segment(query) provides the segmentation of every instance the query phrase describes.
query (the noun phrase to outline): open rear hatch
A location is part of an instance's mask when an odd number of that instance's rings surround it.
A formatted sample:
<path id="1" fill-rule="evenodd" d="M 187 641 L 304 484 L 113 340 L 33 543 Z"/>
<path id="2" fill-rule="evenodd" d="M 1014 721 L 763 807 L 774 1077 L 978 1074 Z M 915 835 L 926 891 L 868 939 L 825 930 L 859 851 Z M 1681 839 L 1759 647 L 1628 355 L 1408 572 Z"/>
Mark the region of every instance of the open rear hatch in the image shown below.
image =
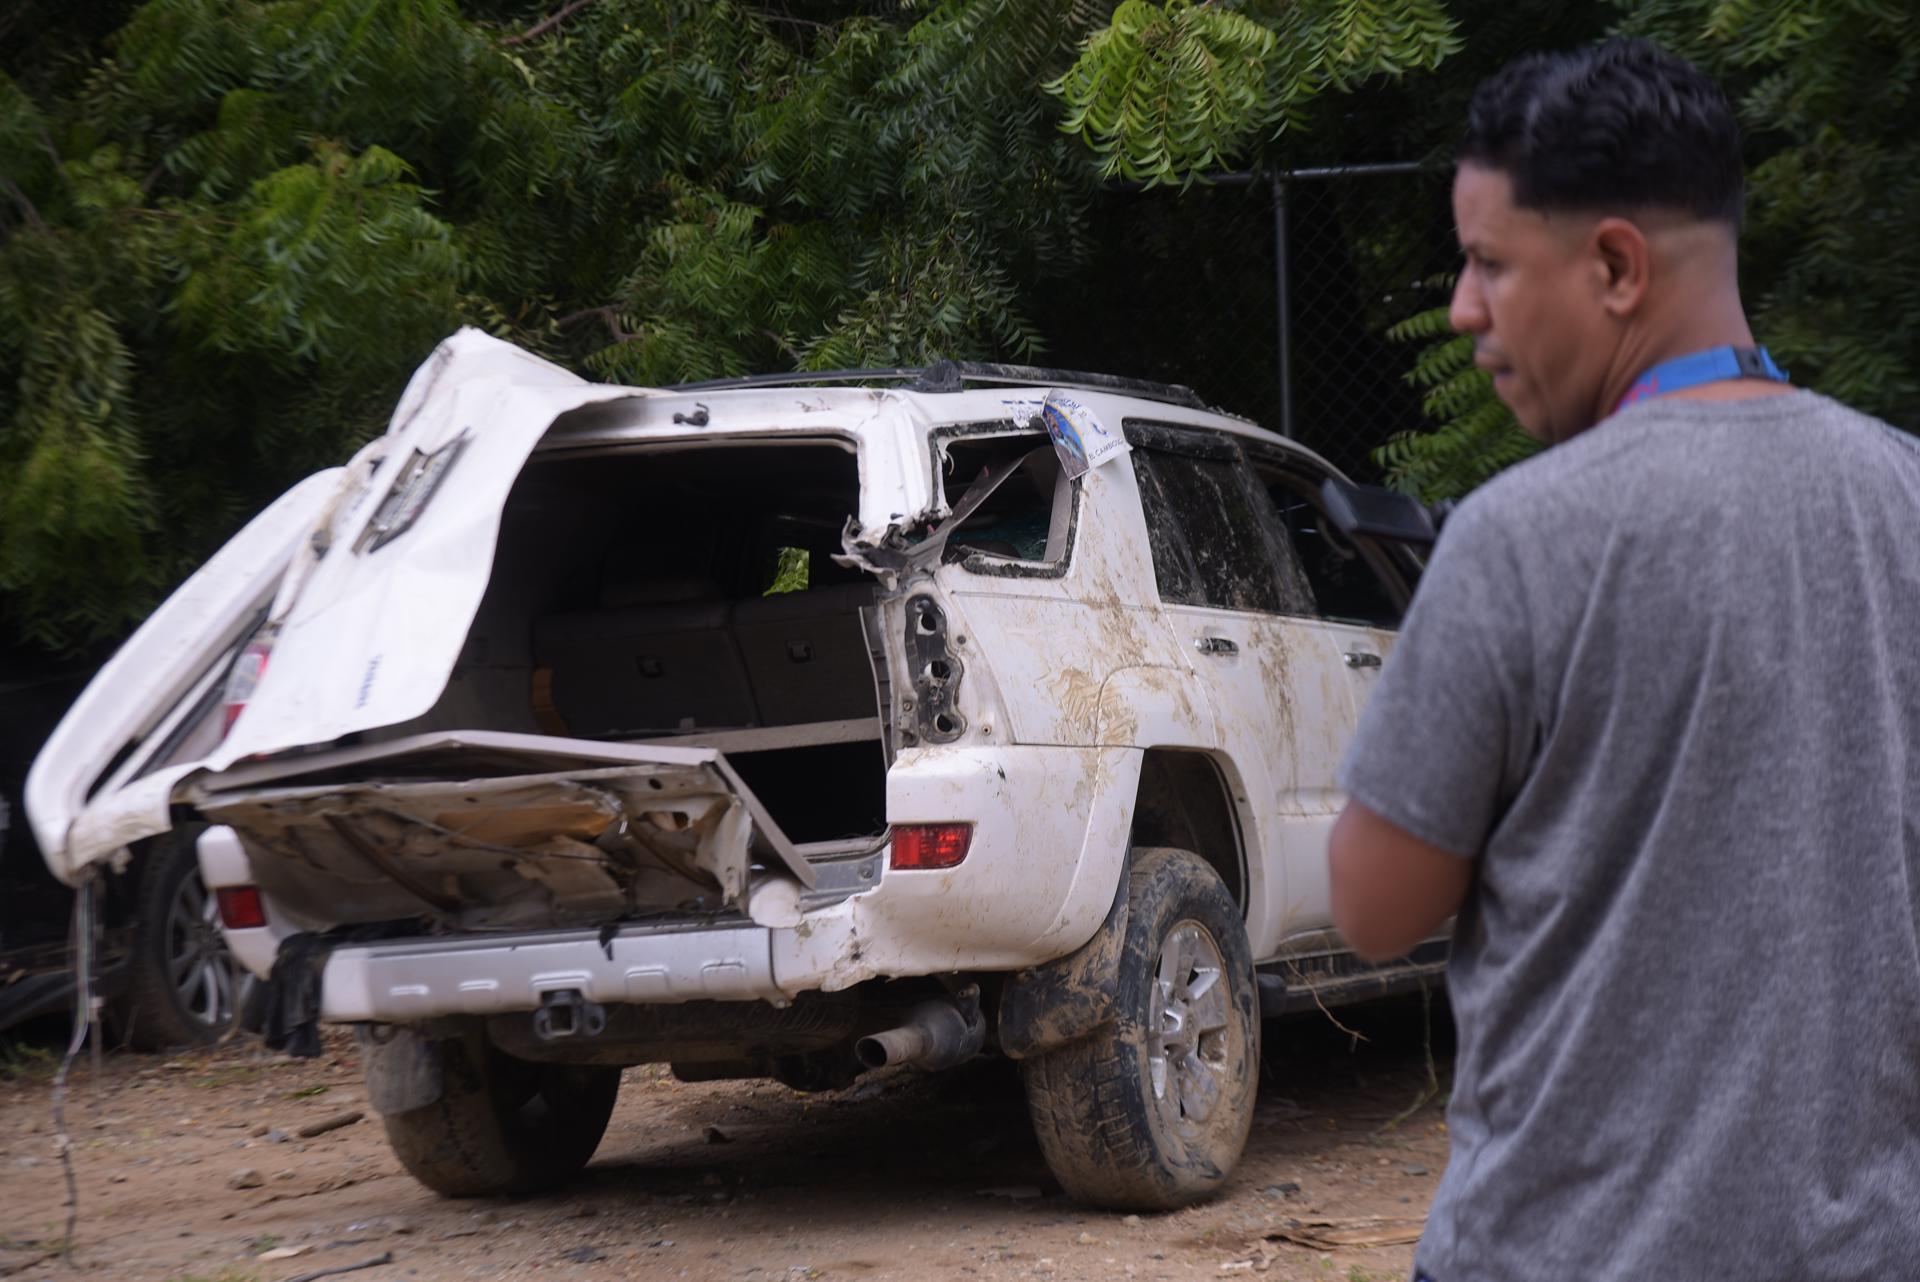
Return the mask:
<path id="1" fill-rule="evenodd" d="M 592 384 L 486 335 L 465 330 L 441 346 L 408 386 L 390 429 L 348 465 L 305 482 L 245 530 L 164 605 L 99 674 L 37 758 L 26 794 L 41 849 L 55 874 L 77 885 L 88 867 L 170 827 L 180 804 L 238 804 L 237 779 L 262 789 L 329 788 L 339 797 L 309 796 L 235 817 L 235 828 L 260 831 L 292 879 L 310 877 L 317 893 L 289 895 L 287 909 L 312 924 L 367 920 L 367 901 L 392 916 L 396 884 L 412 883 L 407 911 L 512 921 L 531 880 L 547 891 L 548 915 L 597 918 L 618 897 L 629 914 L 692 901 L 691 884 L 733 911 L 746 905 L 753 842 L 780 884 L 806 886 L 807 867 L 765 813 L 809 847 L 837 843 L 847 857 L 876 844 L 884 830 L 886 747 L 874 576 L 844 556 L 850 528 L 877 542 L 896 537 L 895 514 L 924 508 L 897 465 L 902 429 L 864 401 L 848 411 L 741 394 L 718 423 L 672 411 L 670 394 Z M 642 856 L 674 845 L 618 782 L 574 778 L 587 770 L 618 770 L 743 808 L 739 840 L 713 807 L 680 816 L 713 827 L 674 838 L 688 858 Z M 459 798 L 432 796 L 435 784 L 472 779 L 520 804 L 552 799 L 556 826 L 519 833 L 505 819 L 461 819 Z M 378 876 L 357 844 L 404 851 Z M 415 785 L 402 820 L 375 811 Z M 617 808 L 602 828 L 584 812 Z M 317 780 L 322 759 L 344 773 Z"/>
<path id="2" fill-rule="evenodd" d="M 335 923 L 369 923 L 426 917 L 459 931 L 593 925 L 667 917 L 697 919 L 749 915 L 764 925 L 795 925 L 802 901 L 818 882 L 815 872 L 719 751 L 709 748 L 630 745 L 491 731 L 452 731 L 243 765 L 191 784 L 188 799 L 207 817 L 240 833 L 261 886 L 284 903 L 325 903 Z"/>
<path id="3" fill-rule="evenodd" d="M 437 349 L 409 383 L 387 433 L 366 445 L 350 464 L 308 477 L 248 525 L 150 617 L 95 678 L 41 750 L 27 781 L 26 800 L 40 848 L 54 874 L 77 885 L 86 867 L 169 828 L 177 784 L 200 771 L 402 723 L 427 711 L 445 685 L 486 588 L 502 507 L 535 444 L 562 415 L 601 402 L 657 395 L 644 390 L 592 384 L 499 340 L 464 329 Z M 243 712 L 220 704 L 243 645 L 257 678 Z"/>

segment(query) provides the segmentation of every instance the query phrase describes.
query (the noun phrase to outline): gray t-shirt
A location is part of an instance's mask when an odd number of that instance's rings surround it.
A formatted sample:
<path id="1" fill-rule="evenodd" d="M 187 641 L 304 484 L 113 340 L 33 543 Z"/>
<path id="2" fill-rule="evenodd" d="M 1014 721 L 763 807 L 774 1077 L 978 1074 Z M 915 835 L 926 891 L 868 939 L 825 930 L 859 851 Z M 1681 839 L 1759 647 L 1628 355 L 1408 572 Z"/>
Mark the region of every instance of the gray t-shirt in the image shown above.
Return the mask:
<path id="1" fill-rule="evenodd" d="M 1884 425 L 1807 391 L 1733 402 L 1646 401 L 1495 479 L 1450 519 L 1361 727 L 1343 777 L 1350 794 L 1403 829 L 1478 864 L 1458 926 L 1448 979 L 1460 1037 L 1449 1117 L 1453 1153 L 1415 1259 L 1438 1282 L 1604 1282 L 1608 1280 L 1920 1278 L 1920 445 Z"/>

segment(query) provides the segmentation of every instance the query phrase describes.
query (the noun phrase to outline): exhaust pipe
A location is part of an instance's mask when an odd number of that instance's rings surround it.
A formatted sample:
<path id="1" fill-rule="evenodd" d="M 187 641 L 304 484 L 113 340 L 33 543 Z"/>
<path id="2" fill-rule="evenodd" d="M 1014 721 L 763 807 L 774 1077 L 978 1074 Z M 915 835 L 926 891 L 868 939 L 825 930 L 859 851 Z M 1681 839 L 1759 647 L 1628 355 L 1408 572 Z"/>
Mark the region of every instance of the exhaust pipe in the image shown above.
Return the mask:
<path id="1" fill-rule="evenodd" d="M 932 1071 L 956 1066 L 979 1051 L 984 1041 L 984 1022 L 977 1007 L 977 990 L 973 990 L 973 1000 L 966 1002 L 968 1010 L 949 998 L 925 1001 L 910 1009 L 904 1022 L 894 1028 L 858 1039 L 855 1048 L 857 1057 L 869 1070 L 906 1063 Z"/>

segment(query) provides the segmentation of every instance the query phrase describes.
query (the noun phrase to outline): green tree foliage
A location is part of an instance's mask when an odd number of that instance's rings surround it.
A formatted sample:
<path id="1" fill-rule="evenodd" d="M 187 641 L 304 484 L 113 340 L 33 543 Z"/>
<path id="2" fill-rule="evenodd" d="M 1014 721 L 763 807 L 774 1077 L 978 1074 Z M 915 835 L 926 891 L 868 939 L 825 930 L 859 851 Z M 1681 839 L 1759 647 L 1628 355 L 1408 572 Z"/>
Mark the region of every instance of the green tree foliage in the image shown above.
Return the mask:
<path id="1" fill-rule="evenodd" d="M 1101 176 L 1183 185 L 1221 167 L 1444 157 L 1474 82 L 1511 55 L 1590 39 L 1615 20 L 1697 57 L 1730 84 L 1747 125 L 1754 178 L 1746 283 L 1759 330 L 1804 381 L 1913 427 L 1920 368 L 1920 257 L 1912 236 L 1920 146 L 1904 127 L 1920 63 L 1915 14 L 1899 0 L 1617 0 L 1605 8 L 1525 0 L 1061 0 L 95 0 L 16 0 L 0 9 L 0 604 L 11 632 L 57 650 L 119 635 L 268 497 L 378 431 L 410 369 L 456 324 L 476 324 L 594 376 L 652 385 L 745 371 L 1035 356 L 1041 344 L 1029 308 L 1085 258 L 1089 201 Z M 1463 491 L 1525 448 L 1437 312 L 1398 327 L 1434 431 L 1394 441 L 1383 456 L 1402 484 L 1433 496 Z M 1369 249 L 1446 232 L 1355 217 L 1347 257 L 1372 262 Z"/>
<path id="2" fill-rule="evenodd" d="M 1108 26 L 1090 36 L 1072 70 L 1048 87 L 1069 108 L 1064 127 L 1083 137 L 1100 159 L 1102 173 L 1148 183 L 1189 183 L 1212 171 L 1252 163 L 1282 166 L 1427 159 L 1445 165 L 1474 84 L 1510 58 L 1535 49 L 1565 47 L 1602 34 L 1607 10 L 1538 0 L 1455 0 L 1451 5 L 1397 0 L 1300 0 L 1290 3 L 1200 4 L 1127 0 L 1116 8 Z M 1409 379 L 1437 430 L 1400 432 L 1374 456 L 1393 483 L 1435 499 L 1463 493 L 1533 448 L 1492 392 L 1489 378 L 1471 366 L 1471 346 L 1448 333 L 1444 308 L 1423 310 L 1387 332 L 1409 346 Z M 1405 203 L 1383 188 L 1359 203 L 1345 230 L 1345 258 L 1354 265 L 1397 257 L 1405 236 L 1447 236 L 1444 226 L 1405 226 Z M 1405 303 L 1362 299 L 1361 312 L 1402 310 Z"/>
<path id="3" fill-rule="evenodd" d="M 1375 453 L 1395 486 L 1430 502 L 1458 497 L 1504 468 L 1536 452 L 1539 445 L 1522 431 L 1493 391 L 1491 375 L 1473 365 L 1473 338 L 1451 332 L 1446 306 L 1422 312 L 1388 329 L 1391 340 L 1423 344 L 1407 379 L 1420 389 L 1422 412 L 1441 426 L 1439 430 L 1399 432 Z"/>
<path id="4" fill-rule="evenodd" d="M 1747 141 L 1749 177 L 1748 222 L 1743 240 L 1743 285 L 1758 334 L 1800 382 L 1910 430 L 1920 431 L 1920 186 L 1920 140 L 1911 123 L 1920 106 L 1920 11 L 1901 0 L 1660 0 L 1630 4 L 1615 0 L 1625 12 L 1623 29 L 1657 39 L 1719 75 L 1735 102 Z"/>
<path id="5" fill-rule="evenodd" d="M 1048 86 L 1069 108 L 1064 127 L 1084 138 L 1100 157 L 1102 175 L 1155 183 L 1188 181 L 1230 164 L 1287 127 L 1303 124 L 1308 104 L 1327 89 L 1347 89 L 1372 78 L 1432 68 L 1460 47 L 1454 23 L 1439 0 L 1278 0 L 1233 4 L 1122 0 L 1107 26 L 1091 35 L 1071 70 Z"/>
<path id="6" fill-rule="evenodd" d="M 455 325 L 475 323 L 597 376 L 652 385 L 752 370 L 920 362 L 938 357 L 1023 359 L 1038 349 L 1021 295 L 1075 262 L 1093 165 L 1039 85 L 1062 74 L 1101 13 L 1096 5 L 961 0 L 922 5 L 613 0 L 548 5 L 529 0 L 161 0 L 102 8 L 23 0 L 0 30 L 19 37 L 0 64 L 0 579 L 11 626 L 49 647 L 68 647 L 120 633 L 265 499 L 378 430 L 409 370 Z"/>

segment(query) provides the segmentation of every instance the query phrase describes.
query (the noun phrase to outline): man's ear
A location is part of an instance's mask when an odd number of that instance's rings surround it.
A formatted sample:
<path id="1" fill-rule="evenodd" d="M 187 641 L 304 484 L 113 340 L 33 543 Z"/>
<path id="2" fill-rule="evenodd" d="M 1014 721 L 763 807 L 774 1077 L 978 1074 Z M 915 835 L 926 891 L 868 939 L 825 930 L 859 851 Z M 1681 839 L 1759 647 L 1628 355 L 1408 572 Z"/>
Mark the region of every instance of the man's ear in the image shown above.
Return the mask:
<path id="1" fill-rule="evenodd" d="M 1607 217 L 1597 220 L 1589 236 L 1598 280 L 1600 301 L 1609 313 L 1617 318 L 1628 316 L 1638 309 L 1650 285 L 1653 257 L 1647 237 L 1635 223 L 1620 217 Z"/>

